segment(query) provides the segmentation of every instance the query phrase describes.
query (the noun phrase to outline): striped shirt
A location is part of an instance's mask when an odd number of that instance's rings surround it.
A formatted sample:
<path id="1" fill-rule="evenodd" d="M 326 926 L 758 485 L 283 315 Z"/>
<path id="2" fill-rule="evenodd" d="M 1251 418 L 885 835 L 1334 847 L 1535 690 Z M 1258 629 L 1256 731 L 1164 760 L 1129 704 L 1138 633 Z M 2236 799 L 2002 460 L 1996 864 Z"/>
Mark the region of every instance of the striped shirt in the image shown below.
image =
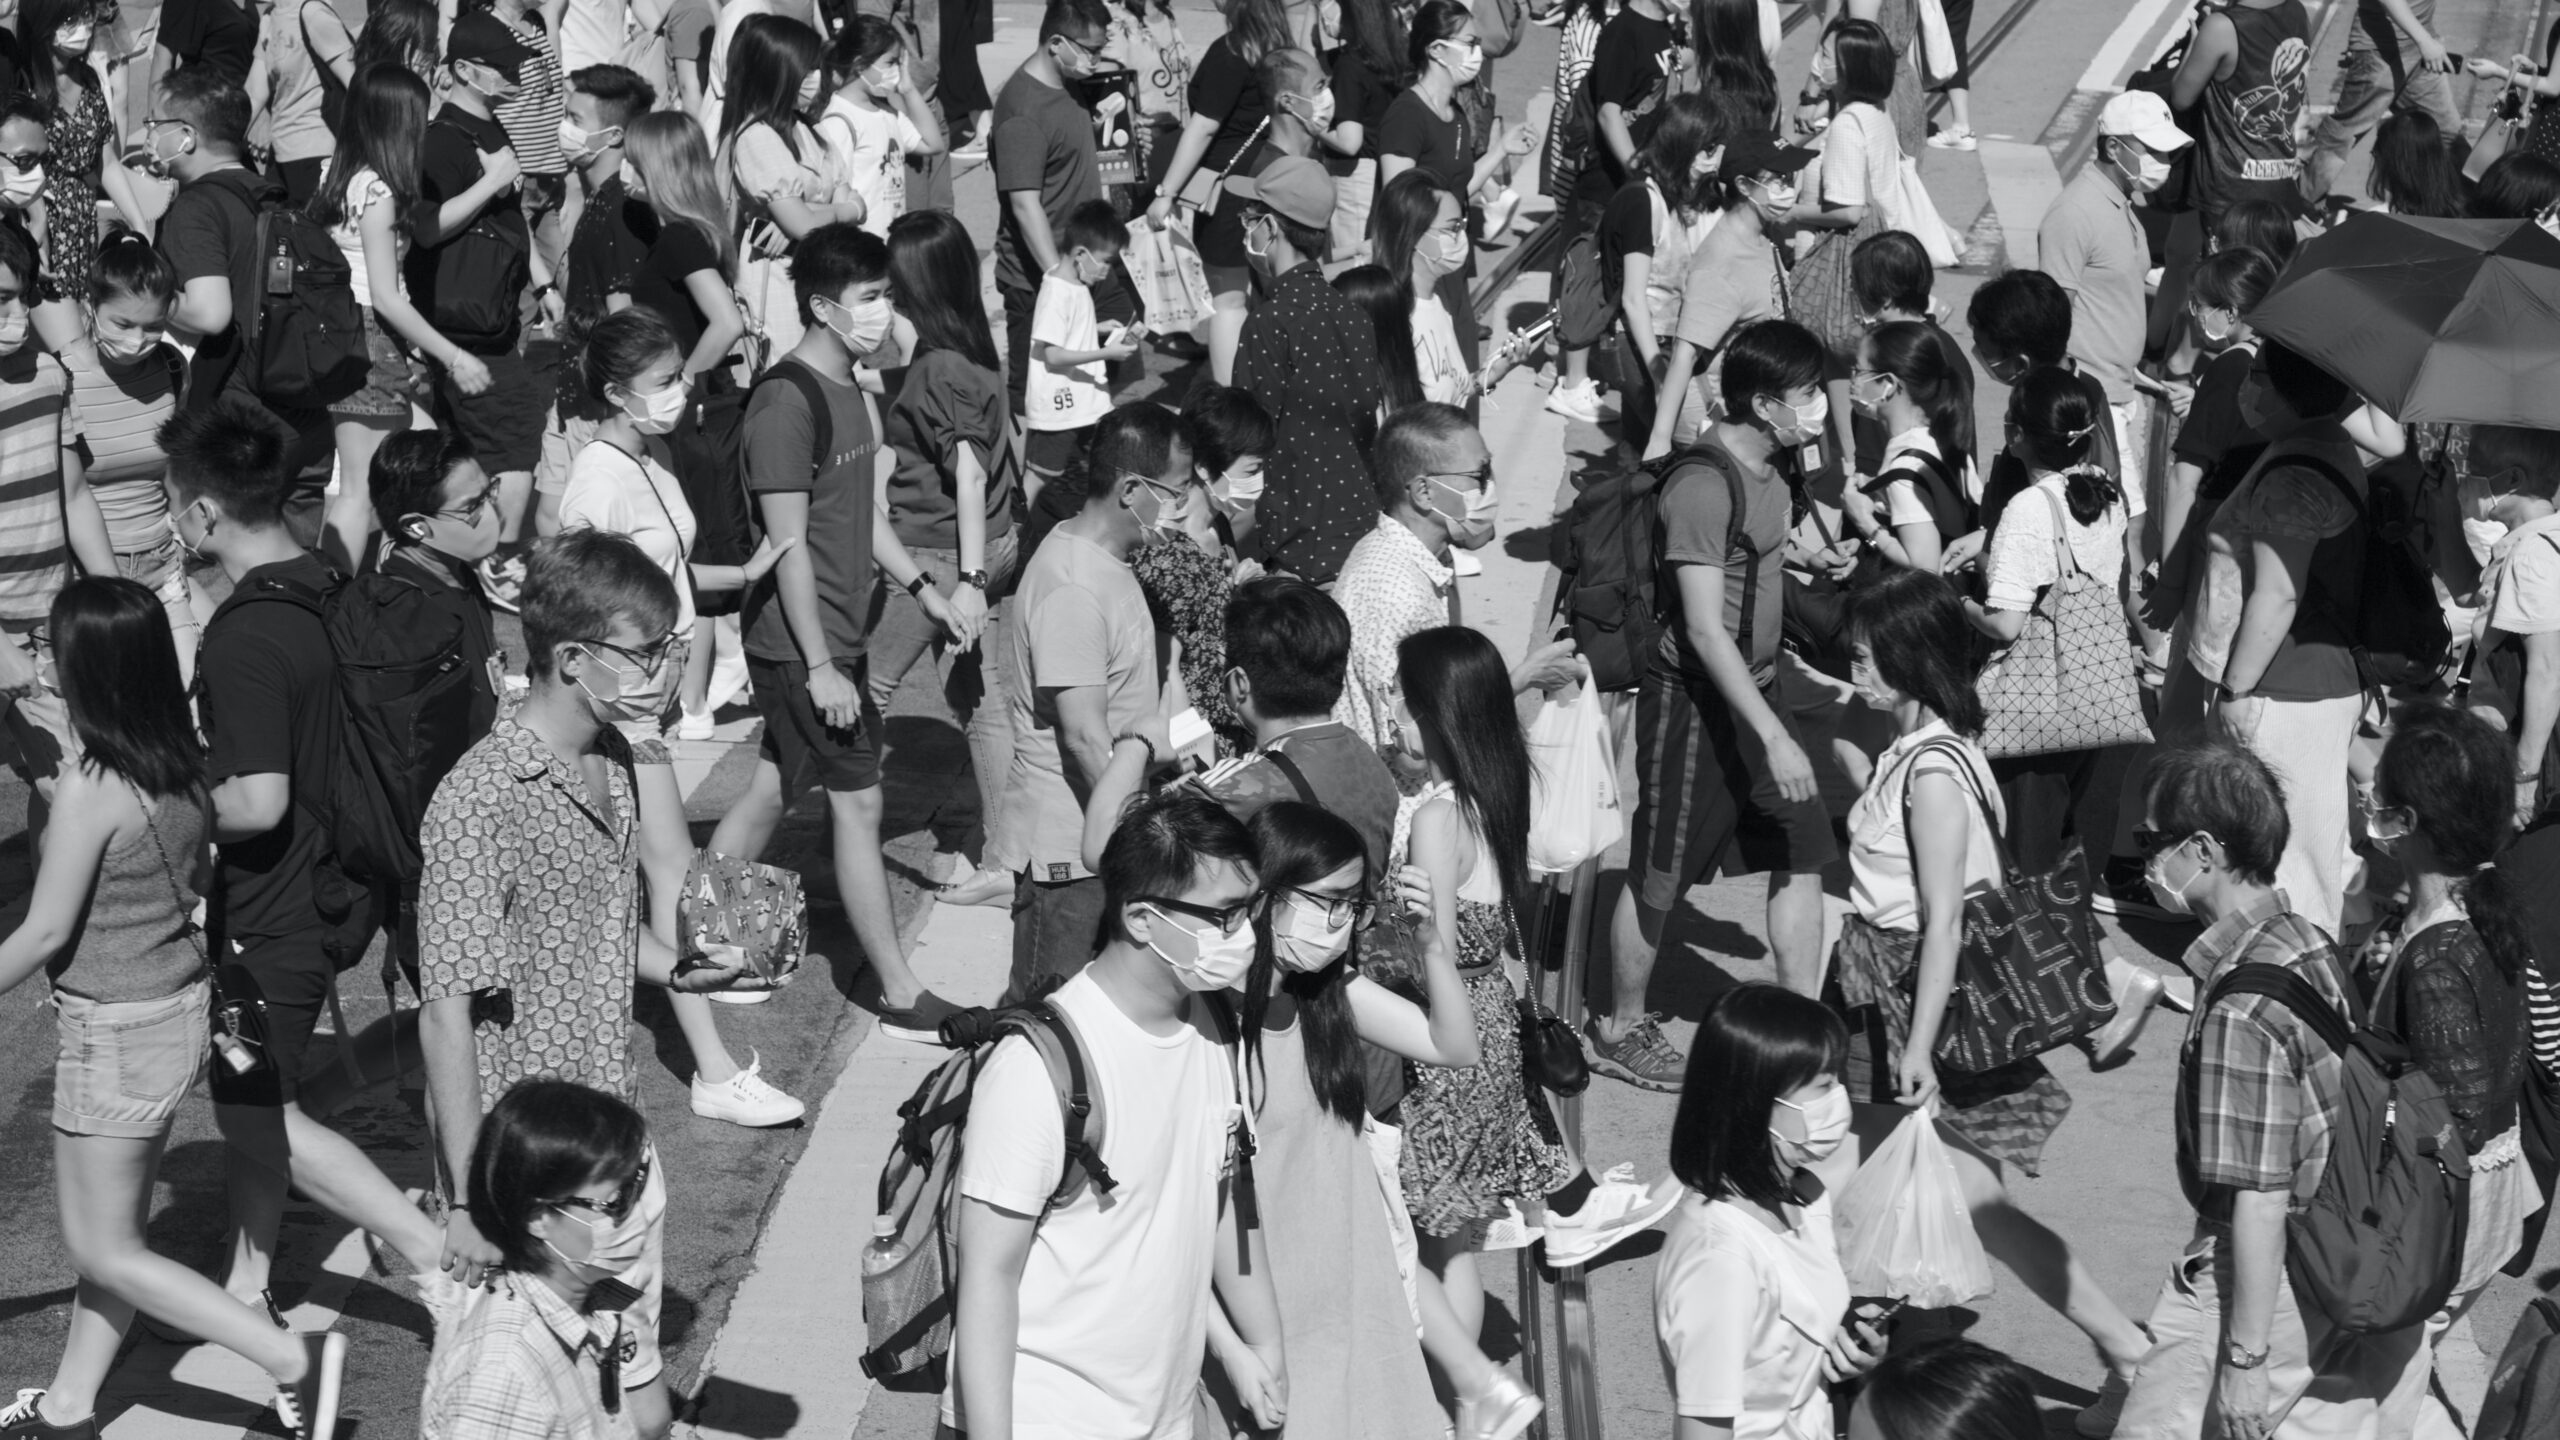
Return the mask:
<path id="1" fill-rule="evenodd" d="M 507 20 L 511 32 L 533 53 L 519 68 L 520 89 L 514 100 L 493 107 L 494 115 L 506 132 L 524 174 L 534 176 L 563 176 L 569 168 L 558 138 L 558 127 L 565 114 L 565 90 L 558 55 L 537 13 L 529 13 L 520 19 Z M 506 19 L 504 6 L 491 12 Z"/>
<path id="2" fill-rule="evenodd" d="M 0 359 L 0 630 L 23 634 L 44 624 L 53 599 L 69 578 L 69 556 L 64 514 L 62 451 L 81 437 L 77 410 L 72 402 L 67 374 L 56 357 L 28 346 Z"/>
<path id="3" fill-rule="evenodd" d="M 2343 1083 L 2343 1061 L 2312 1029 L 2278 1001 L 2247 994 L 2196 1007 L 2189 1024 L 2182 1098 L 2191 1091 L 2196 1111 L 2192 1186 L 2212 1187 L 2208 1220 L 2228 1220 L 2228 1190 L 2291 1191 L 2297 1208 L 2308 1200 L 2325 1172 Z M 2208 995 L 2230 967 L 2244 963 L 2272 963 L 2295 971 L 2351 1019 L 2357 1012 L 2347 1002 L 2343 963 L 2319 927 L 2293 912 L 2279 890 L 2263 902 L 2219 919 L 2188 948 L 2183 963 L 2198 979 L 2198 995 Z"/>
<path id="4" fill-rule="evenodd" d="M 167 461 L 156 434 L 174 412 L 183 374 L 183 362 L 175 349 L 163 343 L 130 368 L 112 374 L 95 362 L 76 358 L 68 366 L 82 430 L 76 441 L 87 478 L 104 517 L 112 545 L 120 556 L 155 552 L 169 543 L 171 535 L 166 498 L 161 484 Z"/>

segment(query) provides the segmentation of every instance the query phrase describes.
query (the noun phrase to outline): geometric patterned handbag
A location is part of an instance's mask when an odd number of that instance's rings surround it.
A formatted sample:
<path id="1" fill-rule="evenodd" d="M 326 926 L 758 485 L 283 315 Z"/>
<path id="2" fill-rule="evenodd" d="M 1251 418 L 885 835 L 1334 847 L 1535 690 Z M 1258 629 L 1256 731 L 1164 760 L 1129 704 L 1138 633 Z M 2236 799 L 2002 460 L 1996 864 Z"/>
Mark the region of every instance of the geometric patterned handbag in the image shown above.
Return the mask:
<path id="1" fill-rule="evenodd" d="M 697 948 L 718 944 L 738 945 L 744 952 L 749 971 L 765 980 L 780 983 L 798 967 L 806 951 L 807 917 L 800 876 L 796 872 L 703 849 L 696 854 L 679 901 L 679 934 L 689 936 Z"/>
<path id="2" fill-rule="evenodd" d="M 2050 490 L 2036 491 L 2054 511 L 2058 579 L 2040 594 L 2017 640 L 1985 668 L 1976 685 L 1987 714 L 1982 749 L 1992 758 L 2013 758 L 2149 742 L 2153 737 L 2142 711 L 2137 663 L 2118 596 L 2080 569 L 2067 541 L 2062 506 Z"/>
<path id="3" fill-rule="evenodd" d="M 1992 833 L 2003 882 L 1967 895 L 1955 977 L 1933 1052 L 1938 1064 L 1954 1072 L 1981 1073 L 2038 1055 L 2098 1030 L 2115 1017 L 2116 1009 L 2086 907 L 2087 871 L 2075 840 L 2054 871 L 2043 875 L 2021 874 L 1970 765 L 1951 741 L 1932 741 L 1914 749 L 1912 761 L 1932 748 L 1949 752 Z M 1918 966 L 1905 979 L 1916 995 Z M 1909 834 L 1907 781 L 1904 789 L 1905 833 Z"/>

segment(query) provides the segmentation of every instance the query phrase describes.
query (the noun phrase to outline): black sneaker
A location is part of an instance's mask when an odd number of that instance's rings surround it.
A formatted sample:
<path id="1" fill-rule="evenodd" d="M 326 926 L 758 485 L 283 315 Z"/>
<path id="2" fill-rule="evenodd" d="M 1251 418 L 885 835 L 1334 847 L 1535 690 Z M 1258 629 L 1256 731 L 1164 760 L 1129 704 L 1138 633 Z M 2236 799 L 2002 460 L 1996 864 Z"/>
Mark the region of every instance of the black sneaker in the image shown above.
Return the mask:
<path id="1" fill-rule="evenodd" d="M 343 1374 L 347 1343 L 344 1334 L 330 1330 L 300 1336 L 310 1361 L 304 1378 L 278 1390 L 274 1404 L 280 1420 L 295 1440 L 333 1440 L 342 1400 Z"/>
<path id="2" fill-rule="evenodd" d="M 1615 1042 L 1604 1038 L 1597 1017 L 1585 1023 L 1584 1037 L 1590 1065 L 1595 1072 L 1644 1088 L 1664 1092 L 1678 1092 L 1685 1074 L 1686 1058 L 1662 1035 L 1659 1015 L 1648 1014 L 1632 1025 Z"/>
<path id="3" fill-rule="evenodd" d="M 15 1401 L 0 1413 L 0 1440 L 98 1440 L 99 1430 L 94 1415 L 68 1425 L 59 1425 L 46 1421 L 40 1413 L 39 1404 L 46 1391 L 41 1388 L 26 1388 L 18 1391 Z"/>
<path id="4" fill-rule="evenodd" d="M 933 1045 L 944 1044 L 940 1032 L 943 1021 L 961 1012 L 962 1008 L 927 990 L 921 992 L 910 1006 L 902 1008 L 883 1007 L 876 1012 L 879 1031 L 893 1038 Z"/>
<path id="5" fill-rule="evenodd" d="M 2092 890 L 2090 904 L 2094 913 L 2163 922 L 2193 922 L 2192 917 L 2180 915 L 2161 906 L 2150 888 L 2141 858 L 2111 855 Z"/>

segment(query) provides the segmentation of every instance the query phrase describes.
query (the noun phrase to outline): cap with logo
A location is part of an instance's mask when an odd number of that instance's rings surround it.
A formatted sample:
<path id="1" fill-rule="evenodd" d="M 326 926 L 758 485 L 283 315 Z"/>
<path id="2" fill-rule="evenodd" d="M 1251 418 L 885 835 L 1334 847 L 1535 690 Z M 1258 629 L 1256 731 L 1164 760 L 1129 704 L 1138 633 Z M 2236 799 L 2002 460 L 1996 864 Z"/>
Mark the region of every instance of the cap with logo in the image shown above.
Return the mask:
<path id="1" fill-rule="evenodd" d="M 2178 127 L 2168 104 L 2160 95 L 2148 91 L 2130 90 L 2113 96 L 2102 109 L 2099 121 L 2099 134 L 2134 138 L 2155 152 L 2173 152 L 2192 144 L 2192 137 Z"/>
<path id="2" fill-rule="evenodd" d="M 1788 145 L 1775 131 L 1742 133 L 1731 138 L 1726 143 L 1717 170 L 1718 178 L 1729 183 L 1768 174 L 1796 175 L 1818 158 L 1819 151 Z"/>

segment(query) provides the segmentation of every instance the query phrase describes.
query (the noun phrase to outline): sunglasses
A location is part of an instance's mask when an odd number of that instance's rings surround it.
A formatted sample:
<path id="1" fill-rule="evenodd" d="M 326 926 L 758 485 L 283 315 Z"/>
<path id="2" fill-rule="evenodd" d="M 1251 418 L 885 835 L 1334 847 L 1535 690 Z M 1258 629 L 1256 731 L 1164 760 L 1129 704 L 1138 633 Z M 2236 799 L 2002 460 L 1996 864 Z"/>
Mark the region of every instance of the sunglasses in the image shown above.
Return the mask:
<path id="1" fill-rule="evenodd" d="M 1268 894 L 1258 893 L 1226 908 L 1214 908 L 1163 897 L 1139 896 L 1138 901 L 1171 914 L 1183 915 L 1212 925 L 1223 935 L 1232 936 L 1267 908 Z"/>
<path id="2" fill-rule="evenodd" d="M 0 161 L 5 161 L 19 173 L 24 173 L 35 170 L 48 162 L 50 151 L 31 151 L 20 154 L 0 154 Z"/>
<path id="3" fill-rule="evenodd" d="M 653 1169 L 653 1156 L 645 1154 L 632 1175 L 609 1199 L 599 1202 L 578 1195 L 542 1202 L 543 1207 L 558 1211 L 584 1211 L 617 1225 L 627 1220 L 644 1194 Z"/>
<path id="4" fill-rule="evenodd" d="M 2142 858 L 2146 861 L 2185 842 L 2194 832 L 2171 833 L 2147 826 L 2137 826 L 2133 832 L 2133 839 Z"/>

